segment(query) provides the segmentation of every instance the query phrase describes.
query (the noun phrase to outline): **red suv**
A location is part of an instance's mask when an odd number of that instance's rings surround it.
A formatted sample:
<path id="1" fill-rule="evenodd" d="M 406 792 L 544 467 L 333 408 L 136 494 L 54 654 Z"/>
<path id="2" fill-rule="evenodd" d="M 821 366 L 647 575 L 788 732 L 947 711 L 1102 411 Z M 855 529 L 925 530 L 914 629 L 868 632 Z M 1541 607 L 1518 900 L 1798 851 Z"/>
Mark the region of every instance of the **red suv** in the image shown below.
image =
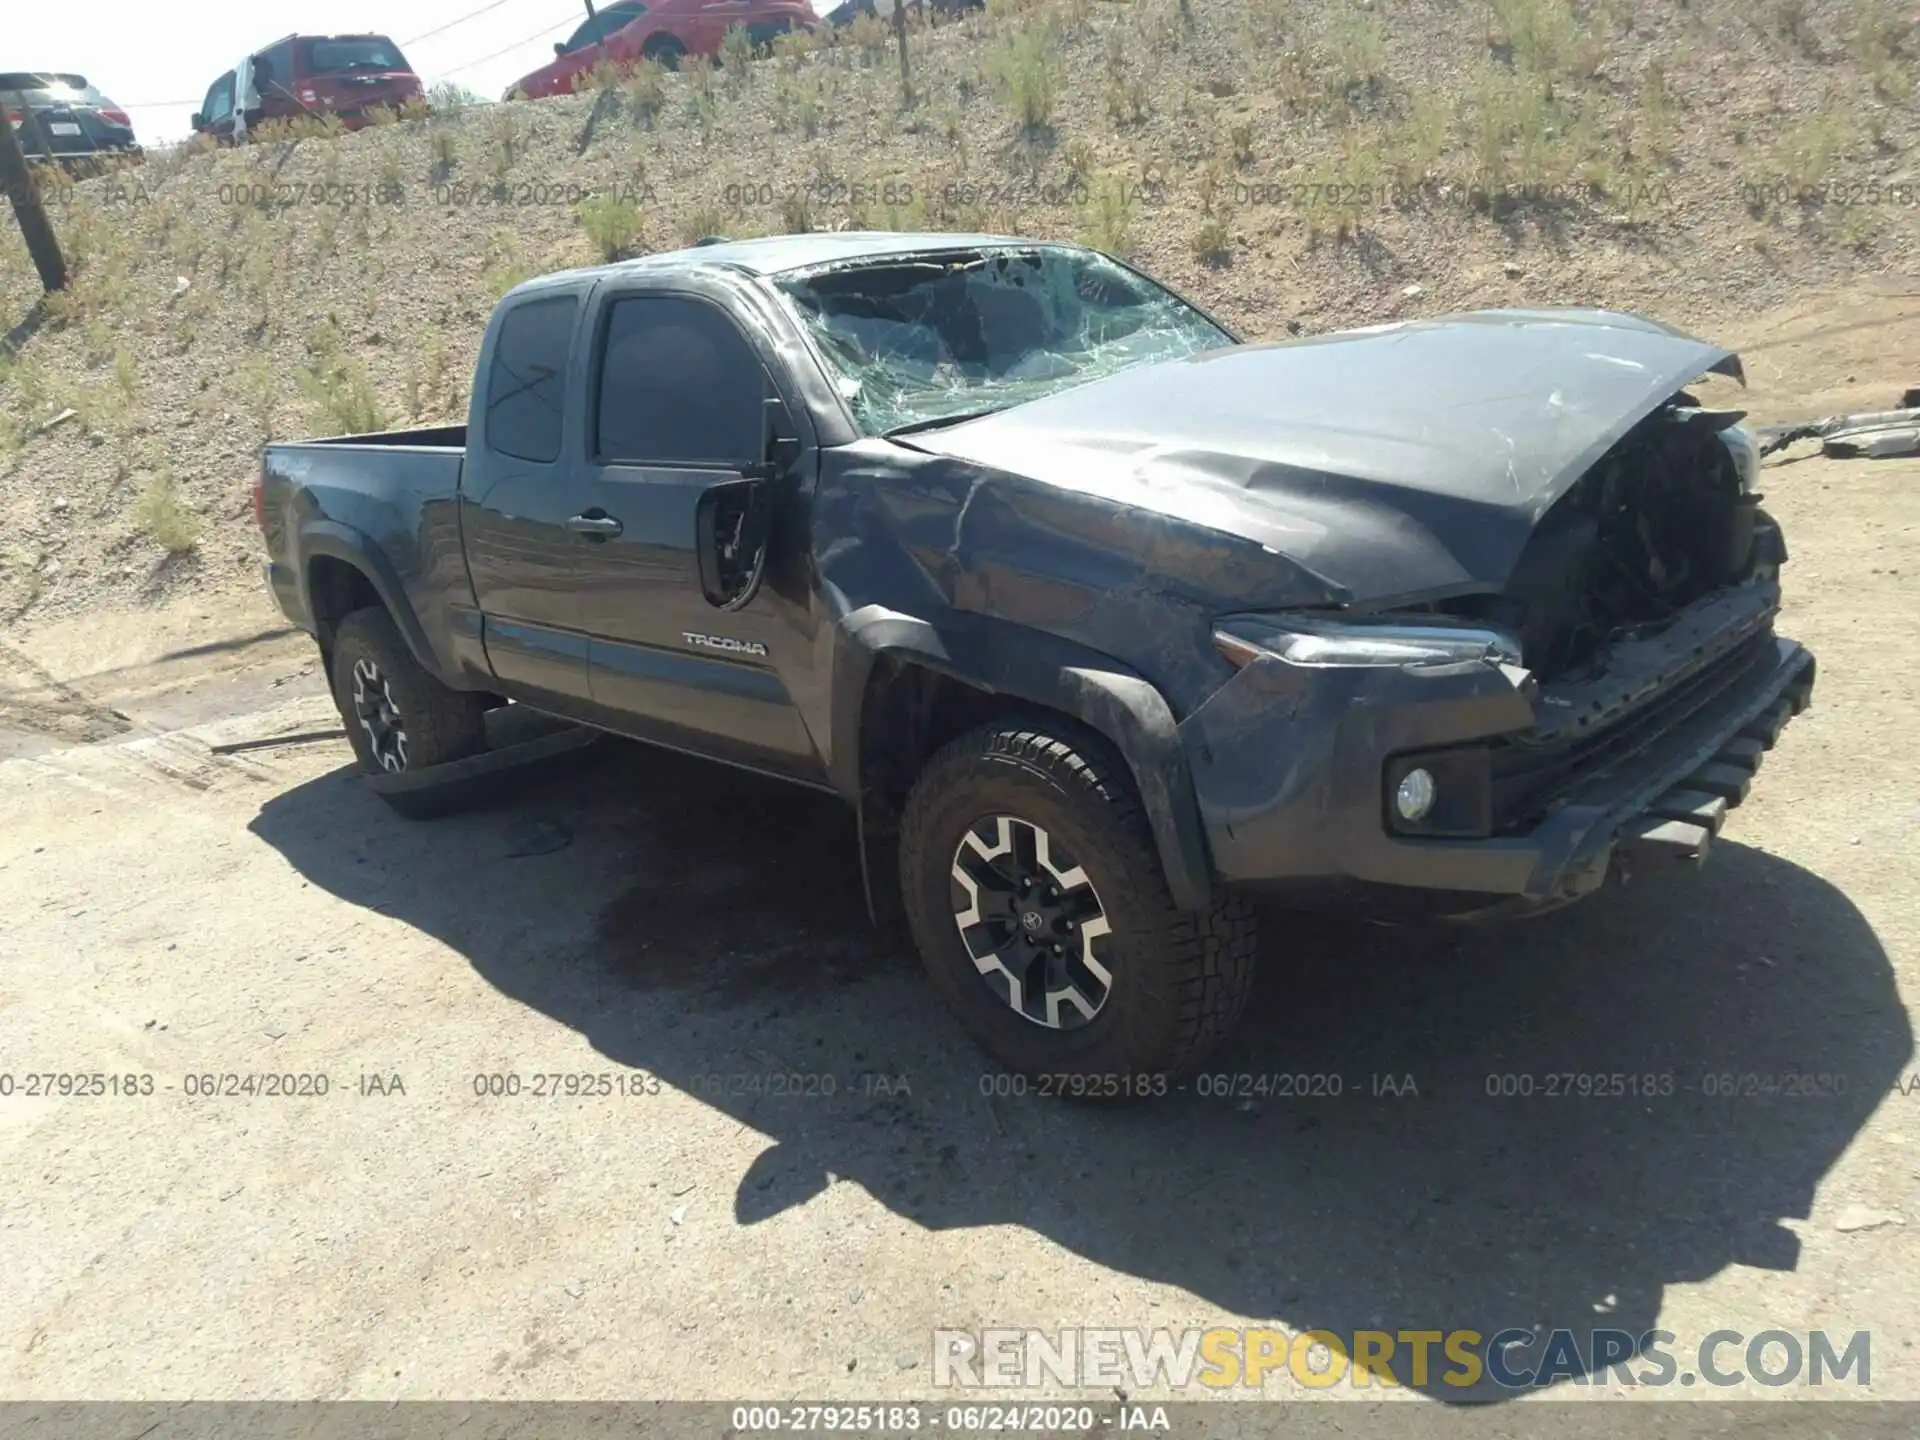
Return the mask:
<path id="1" fill-rule="evenodd" d="M 541 98 L 572 93 L 580 78 L 606 62 L 626 72 L 646 57 L 673 69 L 683 55 L 716 55 L 729 28 L 742 26 L 755 47 L 767 46 L 779 33 L 815 27 L 819 19 L 807 0 L 619 0 L 597 11 L 566 40 L 554 43 L 555 61 L 520 79 L 503 98 Z"/>
<path id="2" fill-rule="evenodd" d="M 366 112 L 382 108 L 396 109 L 425 95 L 423 85 L 394 42 L 379 34 L 330 36 L 289 36 L 251 55 L 215 82 L 192 121 L 194 130 L 224 140 L 238 138 L 267 120 L 337 115 L 349 130 L 367 124 Z"/>

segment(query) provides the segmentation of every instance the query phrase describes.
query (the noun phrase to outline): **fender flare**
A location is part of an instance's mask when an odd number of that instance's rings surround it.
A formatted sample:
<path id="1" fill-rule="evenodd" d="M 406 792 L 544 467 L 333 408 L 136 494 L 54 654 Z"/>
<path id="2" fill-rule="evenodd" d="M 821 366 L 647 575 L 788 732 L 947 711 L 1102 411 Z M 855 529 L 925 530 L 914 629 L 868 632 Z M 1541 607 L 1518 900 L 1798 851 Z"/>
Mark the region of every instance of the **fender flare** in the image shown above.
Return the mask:
<path id="1" fill-rule="evenodd" d="M 883 656 L 907 660 L 979 690 L 1020 700 L 1068 715 L 1096 731 L 1114 745 L 1129 770 L 1149 822 L 1173 900 L 1183 909 L 1202 912 L 1212 905 L 1212 871 L 1198 805 L 1175 717 L 1162 694 L 1148 680 L 1106 655 L 1041 632 L 1019 630 L 1019 644 L 993 643 L 998 637 L 984 631 L 967 641 L 941 632 L 926 621 L 870 604 L 844 618 L 833 674 L 834 716 L 829 772 L 836 789 L 858 803 L 862 790 L 860 759 L 861 712 L 871 669 Z"/>
<path id="2" fill-rule="evenodd" d="M 314 618 L 318 630 L 318 615 L 311 592 L 312 561 L 323 556 L 349 564 L 369 581 L 415 660 L 432 676 L 439 677 L 443 672 L 388 558 L 362 533 L 333 520 L 316 520 L 301 529 L 299 540 L 300 566 L 298 577 L 300 596 L 306 614 Z"/>

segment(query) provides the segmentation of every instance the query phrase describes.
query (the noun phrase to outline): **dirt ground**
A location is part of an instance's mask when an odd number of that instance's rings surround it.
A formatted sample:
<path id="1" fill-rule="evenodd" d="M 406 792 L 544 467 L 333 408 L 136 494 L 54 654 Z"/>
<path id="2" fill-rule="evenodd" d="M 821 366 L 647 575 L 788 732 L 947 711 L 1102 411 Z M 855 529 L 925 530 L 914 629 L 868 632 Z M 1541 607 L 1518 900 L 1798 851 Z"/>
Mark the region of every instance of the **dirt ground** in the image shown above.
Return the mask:
<path id="1" fill-rule="evenodd" d="M 1280 1324 L 1287 1329 L 1663 1326 L 1687 1348 L 1713 1329 L 1872 1332 L 1872 1395 L 1920 1399 L 1920 1105 L 1911 1017 L 1920 992 L 1920 789 L 1908 771 L 1920 676 L 1920 461 L 1775 464 L 1764 484 L 1793 549 L 1784 629 L 1820 656 L 1814 708 L 1791 725 L 1703 870 L 1651 876 L 1520 927 L 1398 930 L 1271 915 L 1258 997 L 1221 1071 L 1339 1073 L 1341 1098 L 1240 1103 L 1186 1096 L 1123 1111 L 983 1094 L 984 1062 L 933 1003 L 910 954 L 866 928 L 848 816 L 832 802 L 682 759 L 609 743 L 559 779 L 431 825 L 399 821 L 351 775 L 345 741 L 321 738 L 219 755 L 212 746 L 337 726 L 307 643 L 261 599 L 68 620 L 0 642 L 0 1073 L 96 1072 L 155 1077 L 153 1095 L 0 1099 L 0 1398 L 676 1398 L 929 1396 L 935 1328 Z M 1920 299 L 1869 293 L 1772 317 L 1742 333 L 1760 419 L 1885 405 L 1920 378 Z M 1486 1076 L 1571 1071 L 1673 1074 L 1668 1099 L 1489 1099 Z M 481 1095 L 489 1075 L 617 1076 L 643 1093 L 559 1099 Z M 326 1096 L 200 1098 L 195 1076 L 325 1075 Z M 1709 1075 L 1844 1076 L 1828 1098 L 1714 1097 Z M 801 1094 L 751 1093 L 767 1074 L 815 1076 Z M 1370 1076 L 1413 1077 L 1418 1094 L 1373 1098 Z M 1836 1395 L 1746 1385 L 1741 1398 Z"/>

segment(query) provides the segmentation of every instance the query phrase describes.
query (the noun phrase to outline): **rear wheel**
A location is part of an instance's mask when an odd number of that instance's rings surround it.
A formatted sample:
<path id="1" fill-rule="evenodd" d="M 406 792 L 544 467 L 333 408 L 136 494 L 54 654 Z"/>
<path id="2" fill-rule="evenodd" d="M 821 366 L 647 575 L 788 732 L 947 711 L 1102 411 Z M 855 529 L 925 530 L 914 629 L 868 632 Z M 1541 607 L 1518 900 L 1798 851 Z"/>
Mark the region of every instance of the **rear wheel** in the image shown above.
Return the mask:
<path id="1" fill-rule="evenodd" d="M 998 1060 L 1017 1073 L 1082 1076 L 1101 1083 L 1095 1094 L 1136 1094 L 1139 1077 L 1178 1074 L 1197 1065 L 1230 1031 L 1243 1009 L 1253 971 L 1254 923 L 1245 902 L 1224 899 L 1202 914 L 1180 910 L 1171 899 L 1148 822 L 1117 754 L 1096 735 L 1049 720 L 1036 725 L 994 724 L 960 737 L 932 759 L 915 786 L 902 821 L 901 878 L 908 917 L 929 977 L 971 1032 Z"/>
<path id="2" fill-rule="evenodd" d="M 670 34 L 660 34 L 649 39 L 643 48 L 643 56 L 655 61 L 667 70 L 677 70 L 686 52 L 683 43 Z"/>
<path id="3" fill-rule="evenodd" d="M 415 770 L 465 757 L 483 748 L 486 696 L 452 690 L 427 673 L 411 655 L 387 611 L 372 606 L 347 615 L 336 628 L 332 650 L 332 680 L 335 699 L 362 771 L 375 774 Z"/>

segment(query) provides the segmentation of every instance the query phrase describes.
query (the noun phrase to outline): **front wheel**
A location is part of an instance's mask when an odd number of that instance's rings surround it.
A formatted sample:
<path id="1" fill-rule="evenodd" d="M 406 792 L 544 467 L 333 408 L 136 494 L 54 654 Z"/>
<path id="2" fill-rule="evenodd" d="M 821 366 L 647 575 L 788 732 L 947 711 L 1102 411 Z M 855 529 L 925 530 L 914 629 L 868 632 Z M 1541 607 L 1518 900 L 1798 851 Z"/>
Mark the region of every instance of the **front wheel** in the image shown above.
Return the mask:
<path id="1" fill-rule="evenodd" d="M 387 612 L 372 606 L 349 614 L 338 626 L 333 641 L 331 675 L 336 703 L 362 771 L 374 774 L 416 770 L 469 756 L 484 747 L 486 696 L 452 690 L 433 677 L 414 659 Z"/>
<path id="2" fill-rule="evenodd" d="M 1202 914 L 1180 910 L 1171 899 L 1148 822 L 1117 753 L 1095 735 L 1051 721 L 1035 725 L 993 724 L 961 736 L 930 760 L 910 796 L 902 822 L 901 879 L 910 926 L 932 982 L 980 1043 L 1008 1069 L 1024 1075 L 1129 1076 L 1184 1073 L 1200 1063 L 1237 1023 L 1251 983 L 1255 946 L 1253 913 L 1243 901 L 1224 899 Z"/>
<path id="3" fill-rule="evenodd" d="M 668 33 L 650 38 L 643 48 L 643 56 L 656 62 L 667 70 L 677 70 L 686 53 L 685 48 L 681 41 Z"/>

